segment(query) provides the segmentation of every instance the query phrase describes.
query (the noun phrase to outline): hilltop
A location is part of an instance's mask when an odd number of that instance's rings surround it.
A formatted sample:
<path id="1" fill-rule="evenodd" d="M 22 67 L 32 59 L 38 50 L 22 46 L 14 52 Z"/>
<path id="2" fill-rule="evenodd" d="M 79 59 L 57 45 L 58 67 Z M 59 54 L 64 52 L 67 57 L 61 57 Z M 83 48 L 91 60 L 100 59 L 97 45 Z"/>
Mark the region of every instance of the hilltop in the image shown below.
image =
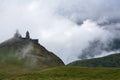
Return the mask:
<path id="1" fill-rule="evenodd" d="M 46 68 L 51 67 L 60 66 L 64 66 L 64 64 L 62 60 L 53 53 L 49 51 L 44 47 L 38 43 L 38 39 L 32 39 L 31 40 L 30 35 L 28 31 L 26 33 L 26 37 L 22 37 L 19 33 L 18 31 L 17 31 L 14 36 L 14 37 L 0 44 L 0 68 L 3 68 L 3 72 L 5 72 L 5 70 L 9 72 L 11 71 L 13 72 L 17 70 L 19 73 L 19 71 L 22 72 L 22 70 L 28 70 L 28 71 L 32 69 L 33 70 Z"/>

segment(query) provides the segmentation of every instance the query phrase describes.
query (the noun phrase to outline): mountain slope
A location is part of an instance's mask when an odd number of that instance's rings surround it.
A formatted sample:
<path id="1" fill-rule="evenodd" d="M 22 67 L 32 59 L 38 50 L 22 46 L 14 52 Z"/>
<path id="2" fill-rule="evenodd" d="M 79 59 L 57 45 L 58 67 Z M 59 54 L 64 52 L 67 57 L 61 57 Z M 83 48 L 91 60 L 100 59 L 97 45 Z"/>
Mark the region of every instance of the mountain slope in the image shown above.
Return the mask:
<path id="1" fill-rule="evenodd" d="M 70 66 L 78 66 L 91 67 L 120 67 L 120 52 L 119 54 L 115 54 L 107 56 L 104 57 L 91 59 L 81 60 L 76 61 L 69 64 L 67 65 Z"/>
<path id="2" fill-rule="evenodd" d="M 14 69 L 20 71 L 22 68 L 22 70 L 26 69 L 24 70 L 35 69 L 41 69 L 49 67 L 62 66 L 64 65 L 63 61 L 58 57 L 51 52 L 50 52 L 47 50 L 42 46 L 38 43 L 38 40 L 31 39 L 29 38 L 16 37 L 12 38 L 0 44 L 0 68 L 7 69 L 5 70 L 11 71 L 11 68 L 14 72 Z M 9 67 L 9 68 L 7 67 L 8 65 Z M 13 67 L 15 68 L 12 68 Z"/>

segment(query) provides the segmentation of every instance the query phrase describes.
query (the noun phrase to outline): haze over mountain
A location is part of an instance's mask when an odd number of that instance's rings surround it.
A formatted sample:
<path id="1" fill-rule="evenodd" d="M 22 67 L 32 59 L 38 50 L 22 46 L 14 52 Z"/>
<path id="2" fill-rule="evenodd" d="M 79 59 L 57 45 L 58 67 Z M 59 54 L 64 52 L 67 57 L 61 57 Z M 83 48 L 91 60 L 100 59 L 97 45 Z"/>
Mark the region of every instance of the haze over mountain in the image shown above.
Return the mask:
<path id="1" fill-rule="evenodd" d="M 104 56 L 116 53 L 119 53 L 120 49 L 120 39 L 118 38 L 113 38 L 115 39 L 110 40 L 112 39 L 108 40 L 107 41 L 106 43 L 96 39 L 95 41 L 90 42 L 88 47 L 82 50 L 82 54 L 80 55 L 79 56 L 80 59 L 87 59 L 97 57 Z M 108 53 L 110 54 L 107 54 Z"/>
<path id="2" fill-rule="evenodd" d="M 26 33 L 26 37 L 22 37 L 18 32 L 19 31 L 17 31 L 14 36 L 14 37 L 0 44 L 0 67 L 4 69 L 5 70 L 11 71 L 11 70 L 15 71 L 20 70 L 29 70 L 33 69 L 33 70 L 46 68 L 60 66 L 64 66 L 64 64 L 62 60 L 53 53 L 49 51 L 41 45 L 38 43 L 38 39 L 31 39 L 28 30 Z"/>
<path id="3" fill-rule="evenodd" d="M 19 29 L 23 36 L 26 30 L 28 30 L 31 32 L 31 36 L 40 40 L 40 43 L 45 46 L 48 50 L 52 51 L 63 60 L 66 64 L 75 60 L 81 59 L 83 59 L 79 57 L 83 57 L 81 55 L 87 56 L 87 58 L 91 58 L 90 54 L 92 54 L 92 57 L 96 57 L 96 52 L 98 56 L 103 55 L 105 51 L 105 55 L 110 54 L 109 52 L 111 52 L 112 50 L 108 52 L 105 49 L 101 50 L 97 44 L 98 50 L 97 52 L 93 50 L 94 54 L 92 53 L 88 53 L 82 52 L 86 49 L 90 47 L 88 46 L 93 46 L 94 44 L 92 45 L 90 44 L 96 42 L 97 40 L 105 47 L 110 43 L 117 38 L 119 40 L 120 36 L 119 31 L 120 33 L 120 7 L 119 9 L 120 0 L 0 0 L 0 36 L 3 38 L 0 38 L 0 42 L 2 42 L 9 38 L 11 38 L 11 35 L 16 31 L 14 30 Z M 114 51 L 119 51 L 119 49 L 115 50 Z"/>

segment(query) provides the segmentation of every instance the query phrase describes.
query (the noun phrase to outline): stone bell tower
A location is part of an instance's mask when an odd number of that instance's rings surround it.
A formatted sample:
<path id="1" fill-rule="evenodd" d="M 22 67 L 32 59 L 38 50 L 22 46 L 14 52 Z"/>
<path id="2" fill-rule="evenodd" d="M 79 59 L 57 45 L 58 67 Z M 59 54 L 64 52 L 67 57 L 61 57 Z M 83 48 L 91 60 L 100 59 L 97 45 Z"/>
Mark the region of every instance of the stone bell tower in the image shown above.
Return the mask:
<path id="1" fill-rule="evenodd" d="M 30 34 L 28 30 L 26 33 L 26 39 L 30 39 Z"/>

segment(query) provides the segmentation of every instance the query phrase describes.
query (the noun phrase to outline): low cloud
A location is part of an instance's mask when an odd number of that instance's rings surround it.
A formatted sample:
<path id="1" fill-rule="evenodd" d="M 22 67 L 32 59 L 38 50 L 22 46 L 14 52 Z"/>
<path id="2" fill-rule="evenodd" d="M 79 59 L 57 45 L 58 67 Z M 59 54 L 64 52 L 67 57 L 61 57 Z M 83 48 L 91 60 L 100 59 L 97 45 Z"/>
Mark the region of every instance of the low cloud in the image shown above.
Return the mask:
<path id="1" fill-rule="evenodd" d="M 120 35 L 118 35 L 120 27 L 120 18 L 119 16 L 120 12 L 119 5 L 120 1 L 118 0 L 90 0 L 39 0 L 19 0 L 21 1 L 15 0 L 10 0 L 12 1 L 6 0 L 0 0 L 0 37 L 1 35 L 0 42 L 1 42 L 12 37 L 12 36 L 16 30 L 17 29 L 19 29 L 20 33 L 24 36 L 25 31 L 28 30 L 30 31 L 32 39 L 33 38 L 37 38 L 39 39 L 41 44 L 45 46 L 48 50 L 52 51 L 57 55 L 66 63 L 68 63 L 77 59 L 80 54 L 82 54 L 82 50 L 88 46 L 90 42 L 96 40 L 94 39 L 98 39 L 101 41 L 105 42 L 109 39 L 113 39 L 113 37 L 117 37 Z"/>

